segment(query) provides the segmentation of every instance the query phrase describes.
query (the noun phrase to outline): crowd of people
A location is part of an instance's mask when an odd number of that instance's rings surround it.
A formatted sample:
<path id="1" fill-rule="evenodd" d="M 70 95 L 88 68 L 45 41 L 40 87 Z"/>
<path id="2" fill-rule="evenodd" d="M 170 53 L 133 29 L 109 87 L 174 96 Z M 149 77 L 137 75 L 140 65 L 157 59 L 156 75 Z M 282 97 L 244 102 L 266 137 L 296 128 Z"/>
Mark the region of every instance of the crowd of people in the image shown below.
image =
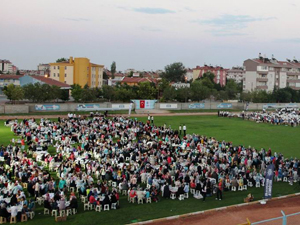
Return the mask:
<path id="1" fill-rule="evenodd" d="M 144 122 L 122 116 L 108 117 L 96 113 L 87 118 L 79 115 L 72 114 L 65 118 L 60 118 L 56 121 L 44 119 L 37 121 L 33 119 L 19 121 L 7 121 L 7 124 L 19 138 L 15 138 L 14 143 L 5 147 L 1 146 L 0 157 L 4 157 L 4 165 L 0 166 L 1 181 L 0 185 L 7 187 L 1 190 L 2 204 L 7 196 L 16 199 L 15 204 L 25 206 L 21 211 L 31 210 L 20 184 L 26 185 L 29 194 L 37 200 L 43 198 L 44 208 L 60 211 L 78 208 L 77 195 L 86 204 L 87 208 L 114 209 L 120 207 L 119 198 L 120 194 L 128 195 L 128 201 L 133 202 L 144 203 L 159 202 L 161 198 L 182 199 L 189 198 L 189 193 L 194 197 L 203 201 L 210 196 L 215 196 L 215 200 L 222 200 L 224 191 L 246 190 L 249 186 L 259 187 L 264 185 L 264 178 L 267 166 L 272 162 L 275 166 L 275 180 L 288 180 L 292 184 L 297 181 L 300 174 L 300 165 L 298 159 L 289 159 L 277 152 L 272 153 L 271 149 L 257 149 L 240 145 L 234 147 L 231 142 L 219 141 L 214 138 L 196 134 L 187 134 L 184 126 L 184 134 L 165 125 L 157 126 L 150 120 Z M 44 166 L 51 171 L 56 171 L 59 180 L 55 180 Z M 49 154 L 48 149 L 53 146 L 57 154 Z M 8 202 L 12 207 L 15 202 Z M 28 158 L 29 153 L 34 158 Z"/>
<path id="2" fill-rule="evenodd" d="M 223 117 L 237 117 L 241 118 L 245 120 L 249 120 L 254 121 L 258 123 L 270 123 L 276 125 L 285 125 L 295 127 L 299 125 L 300 123 L 300 115 L 298 110 L 297 109 L 287 108 L 281 108 L 283 109 L 278 109 L 274 111 L 267 111 L 264 109 L 260 112 L 248 112 L 242 111 L 244 112 L 239 113 L 224 111 L 220 111 L 218 112 L 218 116 Z"/>

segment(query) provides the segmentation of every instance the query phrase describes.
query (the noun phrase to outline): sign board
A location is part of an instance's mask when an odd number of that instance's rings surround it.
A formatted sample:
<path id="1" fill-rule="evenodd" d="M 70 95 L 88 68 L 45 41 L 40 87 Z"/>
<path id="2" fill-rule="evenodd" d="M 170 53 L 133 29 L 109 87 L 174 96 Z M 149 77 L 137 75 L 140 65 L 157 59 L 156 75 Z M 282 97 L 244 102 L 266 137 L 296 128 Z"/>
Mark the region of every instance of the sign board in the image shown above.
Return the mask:
<path id="1" fill-rule="evenodd" d="M 77 111 L 91 111 L 104 110 L 100 108 L 100 104 L 78 104 L 76 108 Z"/>
<path id="2" fill-rule="evenodd" d="M 60 108 L 60 106 L 55 104 L 42 104 L 40 105 L 35 105 L 35 110 L 38 111 L 50 111 L 59 110 Z"/>
<path id="3" fill-rule="evenodd" d="M 273 177 L 274 173 L 274 166 L 271 162 L 270 166 L 269 164 L 266 171 L 265 181 L 264 194 L 264 198 L 266 199 L 270 199 L 272 196 Z"/>
<path id="4" fill-rule="evenodd" d="M 177 109 L 177 104 L 167 104 L 169 103 L 163 104 L 161 102 L 160 107 L 160 109 Z"/>
<path id="5" fill-rule="evenodd" d="M 263 110 L 264 109 L 277 108 L 279 106 L 275 103 L 267 103 L 269 104 L 264 104 L 263 106 Z"/>
<path id="6" fill-rule="evenodd" d="M 126 110 L 124 109 L 128 110 L 130 107 L 130 103 L 126 103 L 128 104 L 112 104 L 112 110 L 116 109 L 119 110 L 123 109 Z"/>
<path id="7" fill-rule="evenodd" d="M 191 109 L 204 109 L 205 107 L 205 103 L 192 103 L 194 104 L 189 104 L 188 108 Z"/>
<path id="8" fill-rule="evenodd" d="M 138 109 L 154 109 L 155 107 L 155 103 L 158 101 L 156 100 L 130 100 L 135 103 L 135 108 Z"/>
<path id="9" fill-rule="evenodd" d="M 220 109 L 227 109 L 232 108 L 232 103 L 219 103 L 221 104 L 217 105 L 217 108 Z"/>

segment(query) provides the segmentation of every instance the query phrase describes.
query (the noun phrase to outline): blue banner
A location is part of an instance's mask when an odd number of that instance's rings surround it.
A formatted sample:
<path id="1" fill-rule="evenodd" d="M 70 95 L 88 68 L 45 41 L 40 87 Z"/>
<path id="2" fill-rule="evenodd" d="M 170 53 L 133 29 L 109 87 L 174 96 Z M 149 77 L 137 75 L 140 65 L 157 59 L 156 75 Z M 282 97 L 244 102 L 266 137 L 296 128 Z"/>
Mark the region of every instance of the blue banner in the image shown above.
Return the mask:
<path id="1" fill-rule="evenodd" d="M 220 103 L 217 107 L 219 109 L 221 109 L 226 108 L 224 109 L 232 108 L 232 103 Z"/>
<path id="2" fill-rule="evenodd" d="M 205 103 L 195 103 L 193 104 L 189 104 L 189 109 L 204 109 L 205 107 Z"/>
<path id="3" fill-rule="evenodd" d="M 263 109 L 269 109 L 276 108 L 279 106 L 275 103 L 267 103 L 269 104 L 264 104 L 263 107 Z"/>
<path id="4" fill-rule="evenodd" d="M 274 166 L 271 162 L 270 166 L 269 164 L 266 171 L 265 181 L 264 194 L 264 198 L 266 199 L 270 199 L 272 196 L 273 177 L 274 173 Z"/>
<path id="5" fill-rule="evenodd" d="M 60 108 L 60 106 L 55 104 L 43 104 L 41 105 L 35 105 L 35 110 L 38 111 L 50 111 L 59 110 Z"/>

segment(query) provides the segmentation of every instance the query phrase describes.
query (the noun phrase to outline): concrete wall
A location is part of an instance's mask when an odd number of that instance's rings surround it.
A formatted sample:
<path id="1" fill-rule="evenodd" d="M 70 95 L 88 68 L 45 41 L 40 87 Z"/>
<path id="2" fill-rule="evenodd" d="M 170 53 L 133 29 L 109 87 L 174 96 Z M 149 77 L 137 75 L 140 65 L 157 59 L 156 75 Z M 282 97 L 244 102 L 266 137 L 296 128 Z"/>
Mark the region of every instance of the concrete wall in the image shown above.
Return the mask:
<path id="1" fill-rule="evenodd" d="M 14 114 L 18 113 L 22 114 L 36 112 L 74 112 L 78 111 L 78 105 L 97 105 L 98 108 L 94 109 L 94 111 L 100 111 L 112 109 L 112 104 L 114 104 L 114 109 L 118 108 L 121 110 L 128 110 L 126 106 L 130 103 L 113 103 L 107 102 L 105 103 L 71 103 L 61 104 L 57 103 L 49 104 L 44 104 L 46 109 L 44 110 L 36 110 L 35 104 L 17 105 L 0 105 L 0 114 Z M 242 103 L 233 103 L 211 102 L 198 102 L 180 103 L 176 102 L 168 103 L 155 103 L 155 109 L 170 110 L 190 110 L 203 109 L 207 110 L 211 109 L 226 110 L 230 109 L 231 110 L 241 111 L 246 108 L 246 104 Z M 258 110 L 260 111 L 264 108 L 269 109 L 273 109 L 281 107 L 300 107 L 300 103 L 250 103 L 248 106 L 248 110 Z M 59 106 L 60 109 L 52 110 L 48 108 L 52 105 Z M 81 110 L 88 112 L 93 111 L 92 109 L 88 108 L 85 110 Z M 134 111 L 134 105 L 132 109 Z M 43 105 L 42 103 L 38 105 Z M 116 106 L 119 104 L 119 107 Z"/>
<path id="2" fill-rule="evenodd" d="M 29 106 L 25 105 L 1 105 L 0 108 L 0 113 L 5 114 L 24 114 L 29 113 Z"/>

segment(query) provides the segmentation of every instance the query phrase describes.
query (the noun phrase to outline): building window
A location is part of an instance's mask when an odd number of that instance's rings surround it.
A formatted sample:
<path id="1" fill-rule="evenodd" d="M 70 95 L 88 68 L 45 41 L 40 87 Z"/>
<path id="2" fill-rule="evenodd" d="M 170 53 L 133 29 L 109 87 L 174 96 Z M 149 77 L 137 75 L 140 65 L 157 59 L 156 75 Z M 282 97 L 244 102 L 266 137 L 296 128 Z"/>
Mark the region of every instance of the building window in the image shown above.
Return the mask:
<path id="1" fill-rule="evenodd" d="M 54 66 L 54 69 L 56 69 L 56 66 Z"/>
<path id="2" fill-rule="evenodd" d="M 58 68 L 59 69 L 60 69 L 59 65 Z"/>
<path id="3" fill-rule="evenodd" d="M 53 77 L 56 77 L 56 75 L 57 74 L 53 73 Z"/>
<path id="4" fill-rule="evenodd" d="M 59 77 L 59 73 L 58 72 L 57 77 Z"/>
<path id="5" fill-rule="evenodd" d="M 65 77 L 67 77 L 67 74 L 65 72 Z"/>
<path id="6" fill-rule="evenodd" d="M 65 66 L 65 70 L 67 70 L 67 66 Z"/>
<path id="7" fill-rule="evenodd" d="M 262 71 L 263 70 L 267 70 L 269 68 L 266 66 L 261 66 Z"/>
<path id="8" fill-rule="evenodd" d="M 66 84 L 66 81 L 63 82 Z"/>

